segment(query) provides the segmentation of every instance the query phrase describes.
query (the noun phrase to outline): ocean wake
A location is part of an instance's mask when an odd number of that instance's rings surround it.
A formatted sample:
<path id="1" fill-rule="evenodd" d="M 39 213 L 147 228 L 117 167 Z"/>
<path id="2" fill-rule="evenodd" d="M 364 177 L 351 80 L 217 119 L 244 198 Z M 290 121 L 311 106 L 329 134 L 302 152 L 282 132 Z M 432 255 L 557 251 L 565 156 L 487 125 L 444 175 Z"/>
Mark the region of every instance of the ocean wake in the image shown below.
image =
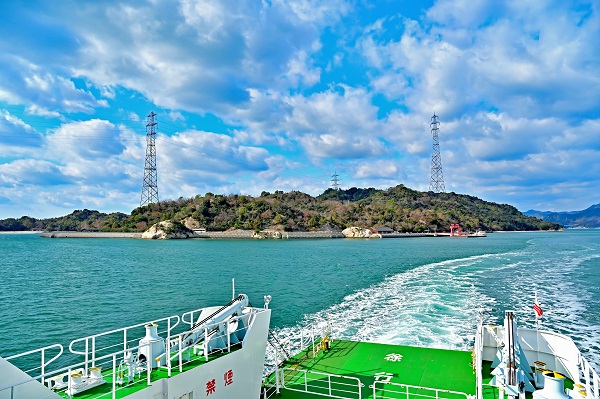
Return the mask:
<path id="1" fill-rule="evenodd" d="M 427 264 L 387 278 L 382 282 L 347 296 L 341 302 L 316 313 L 306 315 L 296 327 L 279 329 L 276 334 L 289 342 L 299 328 L 308 331 L 311 324 L 322 328 L 329 322 L 333 338 L 417 346 L 427 346 L 445 349 L 469 349 L 472 345 L 480 311 L 486 311 L 486 322 L 497 324 L 502 322 L 504 310 L 515 310 L 519 325 L 532 327 L 535 321 L 532 308 L 536 291 L 545 313 L 541 327 L 570 335 L 596 369 L 600 370 L 600 325 L 588 322 L 585 316 L 588 305 L 585 301 L 587 287 L 576 278 L 584 263 L 600 257 L 596 251 L 582 252 L 576 251 L 555 253 L 552 257 L 543 256 L 534 244 L 521 251 L 477 256 Z"/>

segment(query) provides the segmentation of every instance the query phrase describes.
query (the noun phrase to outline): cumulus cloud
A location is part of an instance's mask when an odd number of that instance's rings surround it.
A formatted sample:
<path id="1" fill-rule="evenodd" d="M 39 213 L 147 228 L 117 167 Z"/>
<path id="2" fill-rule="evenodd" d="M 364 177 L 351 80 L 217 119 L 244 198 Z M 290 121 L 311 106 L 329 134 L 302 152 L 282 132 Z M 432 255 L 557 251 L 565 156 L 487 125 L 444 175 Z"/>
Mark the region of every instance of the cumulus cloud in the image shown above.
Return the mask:
<path id="1" fill-rule="evenodd" d="M 331 89 L 325 92 L 315 93 L 309 97 L 299 96 L 289 97 L 288 102 L 292 108 L 283 125 L 290 137 L 298 141 L 311 157 L 321 158 L 353 159 L 379 155 L 386 152 L 386 146 L 380 137 L 380 126 L 377 115 L 377 108 L 372 104 L 371 97 L 364 89 L 358 89 L 346 86 L 340 86 L 338 90 Z"/>
<path id="2" fill-rule="evenodd" d="M 0 136 L 3 196 L 18 185 L 34 187 L 21 175 L 29 165 L 36 176 L 49 175 L 60 189 L 48 187 L 30 193 L 49 207 L 59 206 L 62 191 L 76 204 L 108 202 L 134 204 L 124 193 L 136 198 L 143 173 L 145 141 L 141 131 L 123 128 L 117 117 L 129 123 L 139 121 L 140 107 L 151 106 L 171 124 L 157 136 L 160 197 L 175 197 L 203 192 L 252 192 L 299 189 L 316 194 L 329 184 L 319 173 L 334 164 L 348 171 L 347 185 L 392 186 L 399 183 L 419 189 L 428 188 L 431 150 L 430 118 L 434 110 L 441 118 L 440 136 L 446 188 L 504 202 L 516 200 L 534 204 L 550 204 L 535 192 L 557 201 L 566 191 L 587 198 L 583 191 L 598 183 L 593 174 L 600 123 L 600 84 L 596 43 L 600 30 L 595 3 L 586 0 L 578 3 L 521 1 L 500 4 L 493 1 L 439 0 L 419 15 L 402 16 L 403 9 L 382 8 L 371 14 L 361 2 L 302 0 L 243 1 L 141 0 L 127 3 L 66 1 L 51 6 L 39 4 L 45 18 L 37 18 L 9 6 L 7 21 L 28 21 L 36 35 L 16 30 L 10 41 L 0 41 L 0 100 L 22 108 L 22 113 L 0 113 L 0 124 L 9 132 Z M 36 128 L 40 119 L 49 130 Z M 0 26 L 0 33 L 10 32 L 10 27 Z"/>
<path id="3" fill-rule="evenodd" d="M 174 109 L 226 112 L 232 106 L 240 106 L 249 101 L 249 89 L 276 84 L 312 85 L 318 81 L 318 68 L 311 67 L 310 54 L 318 49 L 319 29 L 327 24 L 333 24 L 351 8 L 345 2 L 281 1 L 266 2 L 244 1 L 194 1 L 182 0 L 175 6 L 171 1 L 160 1 L 134 6 L 122 4 L 104 5 L 82 7 L 71 27 L 82 39 L 79 57 L 73 67 L 73 73 L 78 76 L 84 76 L 100 87 L 122 86 L 142 93 L 158 105 Z"/>
<path id="4" fill-rule="evenodd" d="M 17 160 L 10 163 L 0 165 L 0 185 L 6 187 L 26 185 L 49 186 L 53 186 L 73 182 L 70 178 L 64 174 L 61 168 L 54 164 L 47 161 L 28 159 L 26 160 Z"/>
<path id="5" fill-rule="evenodd" d="M 43 141 L 42 135 L 29 125 L 19 118 L 4 110 L 0 112 L 0 156 L 11 157 L 27 154 L 31 154 L 31 152 L 41 145 Z"/>
<path id="6" fill-rule="evenodd" d="M 93 119 L 81 122 L 75 122 L 64 124 L 46 136 L 46 141 L 48 149 L 48 156 L 60 161 L 67 160 L 73 160 L 88 159 L 98 161 L 99 163 L 100 159 L 120 154 L 125 150 L 125 146 L 121 141 L 121 129 L 108 121 L 97 119 Z"/>
<path id="7" fill-rule="evenodd" d="M 373 178 L 384 178 L 389 179 L 397 177 L 398 171 L 398 163 L 391 160 L 378 160 L 374 161 L 360 164 L 356 169 L 355 173 L 355 177 L 360 179 Z"/>
<path id="8" fill-rule="evenodd" d="M 90 92 L 81 88 L 77 88 L 72 80 L 44 66 L 40 66 L 20 57 L 9 54 L 0 54 L 0 69 L 2 73 L 0 77 L 0 101 L 16 104 L 26 104 L 29 112 L 36 115 L 56 117 L 63 113 L 72 113 L 77 112 L 92 113 L 95 108 L 107 107 L 106 100 L 99 100 Z"/>
<path id="9" fill-rule="evenodd" d="M 589 52 L 600 32 L 600 27 L 584 10 L 590 4 L 575 8 L 566 3 L 556 3 L 542 10 L 531 2 L 505 4 L 498 7 L 496 2 L 486 1 L 475 4 L 461 0 L 438 1 L 427 13 L 427 18 L 421 23 L 410 20 L 404 20 L 404 32 L 398 40 L 383 39 L 369 32 L 358 42 L 365 59 L 380 73 L 373 81 L 373 88 L 391 98 L 404 98 L 407 105 L 414 110 L 435 110 L 453 118 L 476 106 L 494 107 L 517 116 L 541 116 L 548 113 L 565 116 L 573 112 L 593 111 L 600 98 L 600 81 L 592 71 L 599 58 Z"/>

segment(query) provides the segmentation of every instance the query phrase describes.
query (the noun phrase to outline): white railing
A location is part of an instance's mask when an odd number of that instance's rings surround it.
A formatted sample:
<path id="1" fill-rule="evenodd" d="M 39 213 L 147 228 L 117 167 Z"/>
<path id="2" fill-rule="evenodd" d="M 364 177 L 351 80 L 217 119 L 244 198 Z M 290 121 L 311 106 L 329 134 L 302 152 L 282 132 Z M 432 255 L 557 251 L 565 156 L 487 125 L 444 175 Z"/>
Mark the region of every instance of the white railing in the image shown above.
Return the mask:
<path id="1" fill-rule="evenodd" d="M 331 345 L 333 341 L 331 337 L 331 325 L 329 321 L 323 326 L 317 326 L 314 324 L 310 324 L 297 330 L 286 336 L 282 337 L 280 341 L 283 350 L 292 357 L 307 349 L 306 357 L 314 357 L 319 353 L 320 349 L 318 342 L 327 335 Z M 263 372 L 263 376 L 267 376 L 275 372 L 277 369 L 276 365 L 281 364 L 286 359 L 281 351 L 276 349 L 268 344 L 265 358 L 265 366 Z"/>
<path id="2" fill-rule="evenodd" d="M 362 399 L 361 388 L 362 384 L 358 378 L 318 372 L 288 368 L 283 368 L 281 371 L 281 383 L 282 387 L 288 390 L 313 394 L 334 398 L 349 399 Z"/>
<path id="3" fill-rule="evenodd" d="M 108 331 L 73 340 L 69 345 L 69 349 L 71 353 L 84 356 L 85 360 L 85 368 L 86 373 L 91 362 L 91 367 L 96 367 L 96 358 L 98 354 L 111 349 L 122 345 L 123 351 L 126 351 L 129 345 L 133 342 L 139 341 L 144 335 L 145 331 L 140 331 L 136 334 L 128 334 L 131 330 L 140 329 L 148 324 L 156 324 L 167 321 L 167 329 L 158 332 L 167 332 L 167 343 L 170 339 L 172 330 L 180 324 L 180 318 L 178 314 L 160 319 L 134 325 L 118 329 Z M 98 338 L 115 341 L 119 339 L 119 343 L 97 348 L 97 342 Z M 85 348 L 83 351 L 74 349 L 74 346 L 83 342 Z M 114 335 L 122 334 L 122 340 Z"/>
<path id="4" fill-rule="evenodd" d="M 483 352 L 483 324 L 480 322 L 477 327 L 473 351 L 473 359 L 476 377 L 476 399 L 483 399 L 483 379 L 482 374 Z"/>
<path id="5" fill-rule="evenodd" d="M 0 398 L 5 393 L 9 393 L 9 398 L 19 398 L 18 393 L 19 388 L 25 384 L 36 380 L 46 381 L 49 386 L 54 377 L 59 377 L 63 376 L 67 377 L 67 384 L 56 391 L 61 391 L 66 393 L 68 397 L 72 397 L 73 381 L 71 377 L 75 372 L 82 372 L 87 362 L 83 362 L 75 364 L 47 373 L 46 373 L 4 386 L 0 386 Z M 116 392 L 123 388 L 129 388 L 134 384 L 141 383 L 145 381 L 148 386 L 151 384 L 151 367 L 140 368 L 134 372 L 138 374 L 138 381 L 133 381 L 125 387 L 117 387 L 118 368 L 117 357 L 124 356 L 126 352 L 138 350 L 147 347 L 150 360 L 152 357 L 152 343 L 148 343 L 131 349 L 124 350 L 96 358 L 97 364 L 110 364 L 112 369 L 112 389 L 104 394 L 96 397 L 109 397 L 116 399 Z M 49 397 L 55 397 L 55 394 L 35 398 L 28 397 L 27 399 L 43 399 Z M 103 376 L 107 376 L 106 372 Z M 144 378 L 141 374 L 145 374 Z"/>
<path id="6" fill-rule="evenodd" d="M 46 371 L 46 367 L 51 363 L 62 355 L 63 351 L 63 346 L 59 344 L 54 344 L 45 347 L 18 354 L 4 358 L 7 360 L 12 360 L 25 357 L 36 353 L 40 353 L 41 361 L 41 365 L 28 370 L 23 370 L 30 375 L 33 370 L 41 369 L 40 370 L 41 375 L 44 375 Z M 45 359 L 46 355 L 46 351 L 53 348 L 59 350 L 59 353 L 47 361 Z M 42 383 L 44 383 L 44 378 L 42 378 Z"/>
<path id="7" fill-rule="evenodd" d="M 185 313 L 181 318 L 176 315 L 105 332 L 74 340 L 69 344 L 70 353 L 84 357 L 77 359 L 69 359 L 62 357 L 63 362 L 59 369 L 48 371 L 48 365 L 63 356 L 63 345 L 57 344 L 6 357 L 6 361 L 22 358 L 25 362 L 27 357 L 39 353 L 41 358 L 39 365 L 25 371 L 33 376 L 20 381 L 0 386 L 0 397 L 18 398 L 19 391 L 24 392 L 23 384 L 35 381 L 53 387 L 55 391 L 71 392 L 71 375 L 75 373 L 87 378 L 91 367 L 102 367 L 104 377 L 112 373 L 113 388 L 101 397 L 115 396 L 115 392 L 119 389 L 116 385 L 117 377 L 123 378 L 123 373 L 132 363 L 126 363 L 126 353 L 128 359 L 135 359 L 134 368 L 141 364 L 136 357 L 140 348 L 148 348 L 148 360 L 145 364 L 152 364 L 151 343 L 139 346 L 139 339 L 144 337 L 145 330 L 140 329 L 150 323 L 160 324 L 158 333 L 166 334 L 164 358 L 158 363 L 158 367 L 167 368 L 169 378 L 173 369 L 183 373 L 183 366 L 203 357 L 205 361 L 209 361 L 209 355 L 218 352 L 229 352 L 237 346 L 242 346 L 248 330 L 252 324 L 254 315 L 263 309 L 249 308 L 250 312 L 220 322 L 205 324 L 205 335 L 191 345 L 172 350 L 172 346 L 177 342 L 181 343 L 190 334 L 190 330 L 174 333 L 174 328 L 178 326 L 183 318 L 185 325 L 193 320 L 194 314 L 203 311 L 199 309 Z M 136 370 L 137 378 L 131 383 L 136 384 L 145 380 L 149 386 L 152 367 L 143 366 Z M 214 334 L 219 334 L 219 343 L 215 345 L 210 341 Z M 56 350 L 60 352 L 48 360 L 50 350 Z M 63 377 L 67 379 L 66 383 L 56 385 L 57 378 L 63 382 Z M 148 373 L 142 380 L 140 375 Z M 79 362 L 66 367 L 63 365 Z M 36 363 L 37 359 L 28 363 Z M 39 373 L 31 372 L 39 369 Z M 99 343 L 108 345 L 102 347 Z M 184 318 L 189 316 L 189 321 Z"/>
<path id="8" fill-rule="evenodd" d="M 430 399 L 472 399 L 474 396 L 461 392 L 422 387 L 376 380 L 372 386 L 374 399 L 421 399 L 425 398 Z"/>

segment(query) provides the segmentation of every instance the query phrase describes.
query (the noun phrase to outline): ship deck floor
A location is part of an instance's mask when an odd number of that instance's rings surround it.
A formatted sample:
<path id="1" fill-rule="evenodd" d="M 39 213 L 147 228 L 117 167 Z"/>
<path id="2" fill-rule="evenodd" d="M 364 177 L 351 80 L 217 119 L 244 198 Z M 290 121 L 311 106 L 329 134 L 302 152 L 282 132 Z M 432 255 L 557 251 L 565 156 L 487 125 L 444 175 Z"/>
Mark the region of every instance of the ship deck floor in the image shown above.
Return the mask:
<path id="1" fill-rule="evenodd" d="M 286 378 L 285 387 L 303 390 L 305 373 L 296 370 L 309 370 L 308 380 L 313 390 L 324 394 L 328 394 L 327 377 L 315 373 L 326 373 L 358 378 L 362 384 L 361 398 L 373 398 L 373 383 L 378 373 L 386 373 L 393 383 L 459 392 L 474 396 L 476 388 L 475 375 L 473 370 L 471 352 L 350 341 L 334 340 L 329 350 L 320 351 L 314 358 L 310 347 L 292 358 L 284 364 Z M 313 395 L 288 389 L 281 389 L 281 399 L 293 399 L 315 397 Z M 406 398 L 405 391 L 388 392 L 387 384 L 384 392 L 378 389 L 378 397 L 395 398 Z M 439 393 L 439 398 L 457 398 L 449 394 Z M 338 397 L 354 397 L 347 393 L 337 392 Z M 321 381 L 309 381 L 320 377 Z"/>
<path id="2" fill-rule="evenodd" d="M 299 391 L 305 391 L 305 384 L 309 385 L 311 391 L 324 396 L 330 396 L 327 377 L 318 373 L 332 374 L 358 378 L 362 384 L 360 399 L 373 398 L 373 383 L 378 373 L 387 373 L 392 384 L 377 385 L 385 388 L 377 391 L 377 398 L 392 399 L 428 398 L 447 399 L 465 399 L 465 395 L 456 395 L 443 392 L 435 392 L 423 390 L 409 389 L 410 396 L 407 396 L 405 387 L 393 386 L 393 383 L 427 388 L 459 392 L 469 395 L 476 395 L 476 378 L 472 362 L 472 353 L 468 351 L 449 350 L 340 340 L 335 340 L 328 351 L 320 351 L 313 357 L 311 347 L 294 356 L 283 365 L 285 377 L 284 387 L 293 389 L 281 389 L 281 399 L 306 399 L 319 397 L 309 393 Z M 501 396 L 499 388 L 488 385 L 492 378 L 492 362 L 484 361 L 482 365 L 483 387 L 483 399 L 499 399 Z M 333 397 L 350 398 L 359 398 L 355 388 L 354 392 L 333 392 Z M 565 388 L 573 389 L 573 381 L 567 378 L 565 382 Z M 333 387 L 337 383 L 345 383 L 344 379 L 332 379 Z M 343 389 L 349 391 L 348 386 L 337 385 Z M 527 393 L 526 398 L 532 399 L 531 393 Z M 299 370 L 307 370 L 305 382 L 305 372 Z M 269 381 L 270 385 L 275 381 Z M 387 360 L 391 358 L 396 361 Z"/>

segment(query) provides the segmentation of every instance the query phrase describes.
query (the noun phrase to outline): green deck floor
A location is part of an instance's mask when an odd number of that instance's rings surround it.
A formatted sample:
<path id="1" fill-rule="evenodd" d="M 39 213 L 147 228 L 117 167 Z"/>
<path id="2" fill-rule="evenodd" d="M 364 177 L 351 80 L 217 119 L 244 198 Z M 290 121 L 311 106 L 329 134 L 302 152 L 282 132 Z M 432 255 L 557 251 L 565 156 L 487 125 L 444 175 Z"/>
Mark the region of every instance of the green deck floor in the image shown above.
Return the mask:
<path id="1" fill-rule="evenodd" d="M 475 395 L 475 376 L 471 363 L 471 353 L 466 351 L 458 351 L 347 341 L 335 339 L 329 351 L 320 352 L 316 357 L 312 358 L 312 348 L 297 355 L 287 362 L 284 367 L 301 370 L 356 377 L 362 382 L 362 398 L 373 398 L 372 386 L 376 374 L 384 372 L 392 375 L 389 382 L 395 383 L 462 392 L 471 395 Z M 287 371 L 286 386 L 302 388 L 304 381 L 304 374 Z M 281 398 L 286 399 L 308 398 L 317 396 L 283 389 Z M 401 361 L 385 360 L 390 355 L 401 355 Z M 322 388 L 315 388 L 321 392 L 326 393 Z M 395 397 L 391 394 L 386 396 Z"/>

